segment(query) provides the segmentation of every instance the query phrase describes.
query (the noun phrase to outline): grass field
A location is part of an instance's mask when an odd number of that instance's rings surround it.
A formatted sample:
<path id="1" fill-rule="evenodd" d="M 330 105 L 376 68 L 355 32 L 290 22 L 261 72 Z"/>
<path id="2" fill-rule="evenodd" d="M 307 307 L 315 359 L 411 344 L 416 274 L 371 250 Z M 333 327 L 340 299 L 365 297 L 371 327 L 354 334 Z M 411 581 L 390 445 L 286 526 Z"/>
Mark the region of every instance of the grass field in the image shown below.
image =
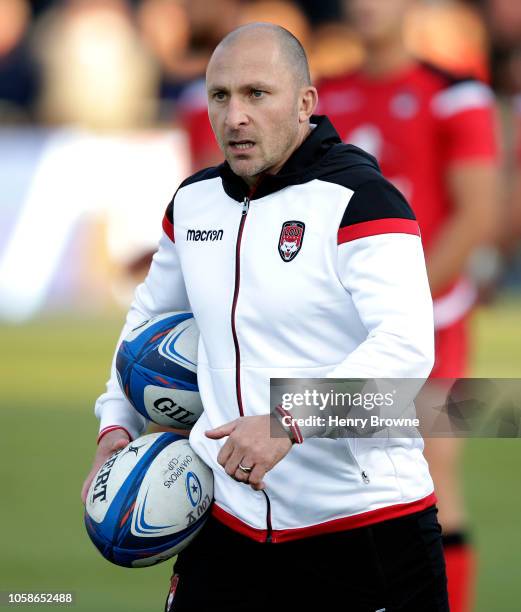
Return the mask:
<path id="1" fill-rule="evenodd" d="M 120 323 L 115 320 L 81 320 L 59 318 L 37 322 L 21 327 L 0 327 L 0 409 L 2 498 L 0 507 L 1 531 L 0 591 L 75 591 L 77 604 L 72 609 L 83 612 L 145 612 L 162 609 L 170 573 L 169 562 L 139 571 L 117 568 L 104 561 L 91 544 L 84 529 L 79 491 L 93 455 L 97 424 L 92 412 L 93 402 L 104 382 Z M 521 490 L 518 471 L 521 455 L 521 440 L 493 440 L 480 439 L 467 442 L 464 464 L 466 492 L 475 538 L 480 548 L 480 577 L 477 608 L 478 612 L 513 612 L 520 609 L 521 587 L 519 572 L 521 565 Z M 477 356 L 474 367 L 475 375 L 490 377 L 521 377 L 521 302 L 509 301 L 479 314 L 475 323 Z M 22 609 L 42 609 L 33 605 Z"/>

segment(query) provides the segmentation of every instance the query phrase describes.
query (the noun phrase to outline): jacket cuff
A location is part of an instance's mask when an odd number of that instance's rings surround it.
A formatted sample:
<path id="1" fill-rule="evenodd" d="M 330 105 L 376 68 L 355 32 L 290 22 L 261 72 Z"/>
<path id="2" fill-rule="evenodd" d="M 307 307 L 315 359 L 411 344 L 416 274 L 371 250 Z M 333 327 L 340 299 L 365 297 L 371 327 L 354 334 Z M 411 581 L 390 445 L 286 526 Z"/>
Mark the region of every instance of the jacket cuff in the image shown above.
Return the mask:
<path id="1" fill-rule="evenodd" d="M 280 404 L 273 409 L 271 416 L 274 418 L 287 435 L 293 444 L 301 444 L 304 439 L 301 431 L 297 423 L 290 413 L 284 409 Z"/>
<path id="2" fill-rule="evenodd" d="M 101 414 L 100 421 L 100 426 L 98 442 L 107 431 L 110 428 L 114 429 L 119 428 L 125 430 L 132 440 L 140 436 L 146 429 L 146 420 L 128 403 L 115 400 L 104 403 Z"/>
<path id="3" fill-rule="evenodd" d="M 118 425 L 113 425 L 115 426 L 110 426 L 103 429 L 99 432 L 97 439 L 97 443 L 98 445 L 105 435 L 112 431 L 121 430 L 125 432 L 129 438 L 129 441 L 132 441 L 134 439 L 131 435 L 126 428 L 123 427 Z"/>

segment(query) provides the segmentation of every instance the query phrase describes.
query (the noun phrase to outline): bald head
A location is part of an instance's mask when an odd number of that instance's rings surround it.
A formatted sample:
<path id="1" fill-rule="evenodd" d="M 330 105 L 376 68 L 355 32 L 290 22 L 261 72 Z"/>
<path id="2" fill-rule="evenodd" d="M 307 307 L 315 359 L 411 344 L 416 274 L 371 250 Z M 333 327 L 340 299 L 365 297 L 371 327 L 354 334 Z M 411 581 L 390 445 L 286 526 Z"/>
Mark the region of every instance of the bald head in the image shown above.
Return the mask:
<path id="1" fill-rule="evenodd" d="M 269 23 L 258 22 L 244 25 L 230 32 L 219 44 L 214 51 L 214 54 L 227 47 L 245 43 L 249 40 L 261 39 L 265 41 L 270 40 L 276 43 L 279 53 L 279 57 L 286 65 L 295 79 L 297 87 L 310 86 L 311 82 L 309 67 L 305 50 L 299 40 L 290 32 L 281 26 Z"/>

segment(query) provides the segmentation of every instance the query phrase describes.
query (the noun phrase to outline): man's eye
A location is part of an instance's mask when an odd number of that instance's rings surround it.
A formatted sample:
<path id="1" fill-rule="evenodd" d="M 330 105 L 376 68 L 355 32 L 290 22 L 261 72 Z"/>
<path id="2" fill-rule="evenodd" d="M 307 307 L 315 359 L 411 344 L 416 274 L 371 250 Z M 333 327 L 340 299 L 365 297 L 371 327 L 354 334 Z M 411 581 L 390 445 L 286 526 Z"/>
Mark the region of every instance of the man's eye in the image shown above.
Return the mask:
<path id="1" fill-rule="evenodd" d="M 258 99 L 262 98 L 265 92 L 261 90 L 252 90 L 251 94 L 254 98 Z"/>
<path id="2" fill-rule="evenodd" d="M 223 101 L 225 98 L 225 93 L 223 92 L 215 92 L 213 96 L 215 100 L 219 101 Z"/>

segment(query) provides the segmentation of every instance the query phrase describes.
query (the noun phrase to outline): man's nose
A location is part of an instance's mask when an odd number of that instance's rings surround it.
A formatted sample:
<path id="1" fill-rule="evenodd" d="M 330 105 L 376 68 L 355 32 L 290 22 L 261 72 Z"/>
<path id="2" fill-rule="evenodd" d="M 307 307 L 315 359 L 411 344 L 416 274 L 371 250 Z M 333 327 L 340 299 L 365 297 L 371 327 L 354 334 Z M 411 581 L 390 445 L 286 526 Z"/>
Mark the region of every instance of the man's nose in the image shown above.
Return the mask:
<path id="1" fill-rule="evenodd" d="M 247 124 L 249 121 L 243 102 L 236 97 L 232 96 L 229 100 L 226 113 L 225 122 L 227 127 L 231 129 L 236 129 Z"/>

